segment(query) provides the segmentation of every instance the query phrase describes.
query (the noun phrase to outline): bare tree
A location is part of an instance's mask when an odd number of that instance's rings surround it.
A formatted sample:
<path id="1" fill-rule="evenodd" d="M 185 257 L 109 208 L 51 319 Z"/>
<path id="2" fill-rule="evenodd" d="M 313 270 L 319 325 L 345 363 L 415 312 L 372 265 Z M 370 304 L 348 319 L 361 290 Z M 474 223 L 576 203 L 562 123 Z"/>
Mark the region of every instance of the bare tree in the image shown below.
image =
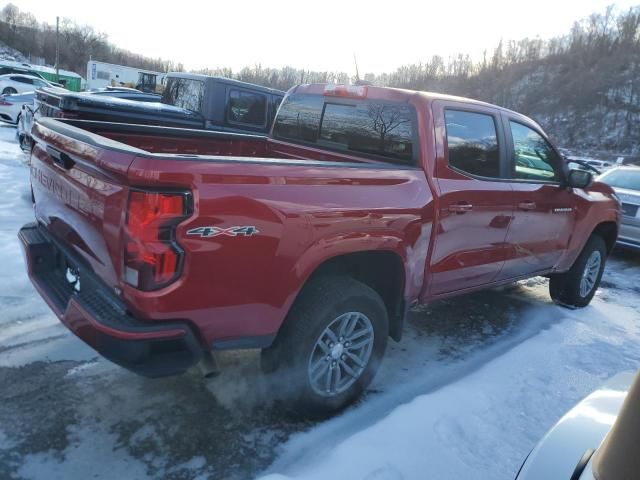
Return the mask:
<path id="1" fill-rule="evenodd" d="M 368 106 L 368 116 L 372 121 L 371 126 L 379 135 L 379 150 L 384 152 L 386 138 L 390 133 L 400 126 L 411 122 L 411 120 L 402 109 L 396 106 L 388 104 L 371 102 Z"/>

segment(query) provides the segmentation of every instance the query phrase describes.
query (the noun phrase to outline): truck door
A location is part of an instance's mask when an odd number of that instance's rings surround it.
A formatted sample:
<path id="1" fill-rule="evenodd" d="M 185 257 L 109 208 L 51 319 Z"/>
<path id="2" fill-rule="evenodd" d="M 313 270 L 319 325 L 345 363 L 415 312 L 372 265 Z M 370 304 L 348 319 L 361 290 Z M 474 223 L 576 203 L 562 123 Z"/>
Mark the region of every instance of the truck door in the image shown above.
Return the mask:
<path id="1" fill-rule="evenodd" d="M 498 279 L 508 279 L 550 269 L 556 264 L 568 245 L 575 220 L 573 192 L 563 186 L 563 176 L 562 159 L 536 126 L 524 120 L 503 114 L 503 123 L 508 146 L 509 168 L 513 190 L 514 212 L 514 219 L 507 235 L 507 259 Z"/>
<path id="2" fill-rule="evenodd" d="M 487 106 L 445 101 L 435 101 L 432 106 L 435 124 L 437 155 L 434 175 L 436 187 L 439 191 L 439 219 L 434 233 L 435 237 L 429 269 L 430 279 L 430 296 L 444 294 L 486 284 L 496 279 L 505 261 L 505 240 L 513 214 L 512 189 L 509 182 L 503 178 L 506 167 L 506 147 L 498 110 Z"/>

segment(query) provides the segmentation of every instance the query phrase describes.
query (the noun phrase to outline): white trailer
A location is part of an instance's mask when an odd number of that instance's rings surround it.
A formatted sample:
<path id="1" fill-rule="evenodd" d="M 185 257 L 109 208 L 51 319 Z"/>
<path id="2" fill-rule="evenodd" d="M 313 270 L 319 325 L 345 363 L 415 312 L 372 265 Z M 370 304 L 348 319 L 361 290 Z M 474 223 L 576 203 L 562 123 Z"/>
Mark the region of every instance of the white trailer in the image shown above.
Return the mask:
<path id="1" fill-rule="evenodd" d="M 144 91 L 153 92 L 161 90 L 165 73 L 157 72 L 125 66 L 90 60 L 87 65 L 87 76 L 86 89 L 90 90 L 109 86 L 137 88 Z"/>

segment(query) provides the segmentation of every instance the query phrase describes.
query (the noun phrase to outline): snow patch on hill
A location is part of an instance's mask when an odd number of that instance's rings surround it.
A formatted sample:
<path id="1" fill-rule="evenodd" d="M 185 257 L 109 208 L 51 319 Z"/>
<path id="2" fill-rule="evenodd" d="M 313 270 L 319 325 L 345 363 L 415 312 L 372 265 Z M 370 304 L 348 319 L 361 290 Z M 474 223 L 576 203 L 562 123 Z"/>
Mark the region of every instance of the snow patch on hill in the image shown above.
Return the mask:
<path id="1" fill-rule="evenodd" d="M 29 59 L 23 54 L 19 51 L 15 49 L 8 46 L 2 42 L 0 42 L 0 60 L 5 60 L 18 62 L 23 63 L 29 63 Z"/>

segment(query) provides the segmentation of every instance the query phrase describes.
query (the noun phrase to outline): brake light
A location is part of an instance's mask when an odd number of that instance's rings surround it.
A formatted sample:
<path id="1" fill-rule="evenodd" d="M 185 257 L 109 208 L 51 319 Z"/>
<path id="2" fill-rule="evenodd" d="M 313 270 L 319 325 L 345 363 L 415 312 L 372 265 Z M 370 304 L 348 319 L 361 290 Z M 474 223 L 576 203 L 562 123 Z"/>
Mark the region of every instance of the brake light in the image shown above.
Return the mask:
<path id="1" fill-rule="evenodd" d="M 340 97 L 361 98 L 366 98 L 368 91 L 367 86 L 357 85 L 331 84 L 325 85 L 324 94 L 326 96 L 336 96 Z"/>
<path id="2" fill-rule="evenodd" d="M 10 106 L 13 104 L 3 99 L 5 98 L 0 98 L 0 105 L 3 106 Z"/>
<path id="3" fill-rule="evenodd" d="M 182 263 L 183 252 L 175 240 L 175 229 L 178 223 L 191 214 L 190 193 L 169 193 L 140 191 L 130 191 L 128 207 L 124 258 L 125 268 L 125 282 L 141 290 L 155 290 L 172 282 L 179 276 Z"/>

